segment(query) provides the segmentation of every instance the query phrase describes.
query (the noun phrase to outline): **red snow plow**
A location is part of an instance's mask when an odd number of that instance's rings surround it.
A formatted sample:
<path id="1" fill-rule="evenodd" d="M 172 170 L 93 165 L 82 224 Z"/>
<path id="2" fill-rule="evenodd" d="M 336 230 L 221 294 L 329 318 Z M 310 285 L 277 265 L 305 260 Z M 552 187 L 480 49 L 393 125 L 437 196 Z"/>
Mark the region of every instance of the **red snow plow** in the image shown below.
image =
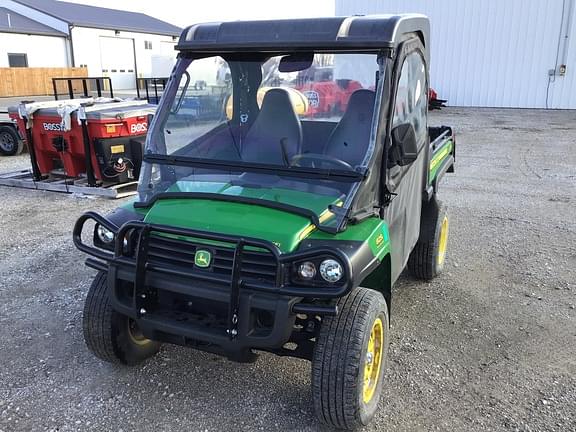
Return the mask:
<path id="1" fill-rule="evenodd" d="M 150 105 L 146 101 L 96 98 L 90 98 L 37 102 L 24 102 L 8 110 L 9 116 L 26 140 L 30 157 L 30 168 L 8 173 L 0 173 L 0 185 L 60 192 L 96 195 L 112 198 L 118 198 L 134 194 L 142 161 L 143 147 L 150 120 L 156 109 L 156 105 Z"/>
<path id="2" fill-rule="evenodd" d="M 90 186 L 96 186 L 103 182 L 121 183 L 137 179 L 142 157 L 143 140 L 148 128 L 149 118 L 155 111 L 155 107 L 144 101 L 107 101 L 101 104 L 90 99 L 77 99 L 65 101 L 55 101 L 32 103 L 23 103 L 16 107 L 9 107 L 9 116 L 16 121 L 20 130 L 25 131 L 30 154 L 33 176 L 36 181 L 42 180 L 55 170 L 62 170 L 67 178 L 76 178 L 85 175 Z"/>

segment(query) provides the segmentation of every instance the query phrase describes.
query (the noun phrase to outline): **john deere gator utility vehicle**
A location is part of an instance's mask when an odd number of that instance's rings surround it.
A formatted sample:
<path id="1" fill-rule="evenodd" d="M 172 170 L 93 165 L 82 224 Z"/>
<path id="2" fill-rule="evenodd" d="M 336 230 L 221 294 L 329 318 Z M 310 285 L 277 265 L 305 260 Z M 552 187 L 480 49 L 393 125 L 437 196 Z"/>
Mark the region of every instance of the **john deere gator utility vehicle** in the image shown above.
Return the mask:
<path id="1" fill-rule="evenodd" d="M 88 293 L 84 311 L 84 336 L 89 349 L 102 360 L 133 365 L 157 353 L 162 341 L 220 354 L 238 362 L 254 361 L 259 350 L 311 360 L 313 405 L 320 421 L 337 428 L 352 429 L 367 424 L 376 413 L 382 389 L 388 342 L 392 285 L 407 266 L 418 279 L 433 279 L 445 265 L 449 217 L 437 197 L 439 180 L 454 167 L 455 144 L 450 127 L 427 127 L 428 93 L 429 21 L 421 15 L 402 15 L 196 24 L 184 30 L 177 46 L 179 56 L 147 137 L 137 199 L 104 217 L 90 211 L 79 218 L 74 229 L 75 246 L 92 256 L 86 264 L 99 271 Z M 345 87 L 352 82 L 356 89 L 334 109 L 318 110 L 323 97 L 334 97 L 325 88 Z M 318 75 L 307 70 L 330 69 L 331 77 L 321 76 L 323 86 L 309 84 Z M 195 97 L 196 82 L 202 85 L 203 97 L 192 104 L 185 101 Z M 338 80 L 339 86 L 323 85 L 328 79 Z M 182 108 L 194 106 L 194 114 Z"/>

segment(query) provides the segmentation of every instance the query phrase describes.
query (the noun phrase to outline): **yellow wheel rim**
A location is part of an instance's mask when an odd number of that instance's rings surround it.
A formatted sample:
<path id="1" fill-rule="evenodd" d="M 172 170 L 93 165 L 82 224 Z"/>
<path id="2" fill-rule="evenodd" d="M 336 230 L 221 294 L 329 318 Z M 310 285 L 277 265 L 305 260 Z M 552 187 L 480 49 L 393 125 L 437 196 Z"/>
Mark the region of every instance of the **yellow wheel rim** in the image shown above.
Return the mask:
<path id="1" fill-rule="evenodd" d="M 378 317 L 374 322 L 371 331 L 366 354 L 366 358 L 364 370 L 363 393 L 363 402 L 366 404 L 371 401 L 375 393 L 378 384 L 381 367 L 384 342 L 384 333 L 382 320 Z"/>
<path id="2" fill-rule="evenodd" d="M 440 229 L 439 242 L 437 259 L 437 263 L 438 267 L 442 267 L 444 263 L 446 254 L 449 228 L 449 223 L 448 218 L 449 217 L 445 216 L 442 222 L 441 228 Z"/>
<path id="3" fill-rule="evenodd" d="M 150 340 L 144 337 L 136 322 L 132 319 L 127 319 L 128 329 L 128 334 L 132 342 L 138 345 L 144 345 L 149 344 Z"/>

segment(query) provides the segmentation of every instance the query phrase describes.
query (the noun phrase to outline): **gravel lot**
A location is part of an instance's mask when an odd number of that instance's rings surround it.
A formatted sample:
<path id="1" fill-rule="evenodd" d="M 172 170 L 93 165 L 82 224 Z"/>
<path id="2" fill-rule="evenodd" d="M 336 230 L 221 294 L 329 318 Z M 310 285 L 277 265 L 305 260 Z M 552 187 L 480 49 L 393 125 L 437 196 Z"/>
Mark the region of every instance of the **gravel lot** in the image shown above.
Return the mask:
<path id="1" fill-rule="evenodd" d="M 576 111 L 451 109 L 432 114 L 432 123 L 454 125 L 458 135 L 457 173 L 445 179 L 440 195 L 452 212 L 449 257 L 445 274 L 427 285 L 403 276 L 394 289 L 390 358 L 381 410 L 369 430 L 430 431 L 576 431 Z M 73 222 L 82 212 L 92 208 L 106 213 L 118 202 L 0 187 L 0 431 L 138 430 L 142 431 L 319 430 L 312 411 L 308 362 L 263 354 L 255 365 L 234 364 L 216 356 L 166 345 L 157 357 L 137 368 L 114 367 L 96 360 L 84 346 L 81 329 L 82 304 L 94 272 L 83 265 L 84 256 L 75 250 L 70 239 Z M 27 165 L 26 155 L 14 158 L 0 158 L 0 172 Z"/>

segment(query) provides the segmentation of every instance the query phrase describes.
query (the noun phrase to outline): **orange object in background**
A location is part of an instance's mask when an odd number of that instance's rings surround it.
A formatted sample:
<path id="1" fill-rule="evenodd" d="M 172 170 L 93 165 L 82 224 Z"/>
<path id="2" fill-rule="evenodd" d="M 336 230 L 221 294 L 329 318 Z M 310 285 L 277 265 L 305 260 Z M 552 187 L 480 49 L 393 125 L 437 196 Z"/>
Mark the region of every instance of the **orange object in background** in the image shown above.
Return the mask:
<path id="1" fill-rule="evenodd" d="M 356 90 L 363 88 L 362 84 L 358 81 L 345 79 L 338 80 L 314 81 L 307 82 L 296 88 L 307 97 L 309 104 L 307 115 L 310 116 L 331 114 L 340 115 L 346 110 L 350 96 Z"/>

